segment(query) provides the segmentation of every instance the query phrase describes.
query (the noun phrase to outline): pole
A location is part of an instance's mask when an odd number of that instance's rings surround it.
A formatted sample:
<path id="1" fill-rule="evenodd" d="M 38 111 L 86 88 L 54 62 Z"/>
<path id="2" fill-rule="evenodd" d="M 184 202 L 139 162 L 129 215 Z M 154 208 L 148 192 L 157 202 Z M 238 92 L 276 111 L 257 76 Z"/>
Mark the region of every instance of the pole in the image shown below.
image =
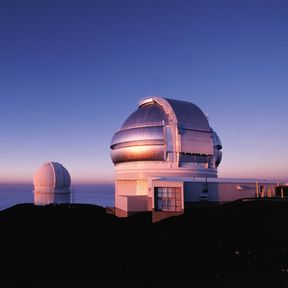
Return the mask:
<path id="1" fill-rule="evenodd" d="M 256 179 L 256 196 L 258 199 L 259 195 L 259 191 L 258 182 Z"/>

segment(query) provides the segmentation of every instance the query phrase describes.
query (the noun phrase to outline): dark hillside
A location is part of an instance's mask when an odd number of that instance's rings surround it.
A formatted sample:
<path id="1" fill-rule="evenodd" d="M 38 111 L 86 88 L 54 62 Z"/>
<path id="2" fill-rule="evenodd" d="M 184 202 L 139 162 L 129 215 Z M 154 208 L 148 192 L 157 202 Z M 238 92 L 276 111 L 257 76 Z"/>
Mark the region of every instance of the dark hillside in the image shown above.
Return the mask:
<path id="1" fill-rule="evenodd" d="M 50 287 L 64 286 L 89 287 L 155 287 L 155 285 L 170 287 L 204 287 L 208 285 L 214 287 L 288 287 L 288 202 L 259 199 L 251 201 L 239 201 L 214 207 L 196 207 L 186 211 L 183 215 L 170 218 L 151 224 L 151 213 L 140 214 L 126 218 L 118 218 L 107 213 L 105 209 L 97 206 L 76 204 L 66 205 L 50 205 L 42 207 L 27 204 L 17 205 L 0 212 L 1 250 L 1 287 L 16 287 L 46 285 Z"/>

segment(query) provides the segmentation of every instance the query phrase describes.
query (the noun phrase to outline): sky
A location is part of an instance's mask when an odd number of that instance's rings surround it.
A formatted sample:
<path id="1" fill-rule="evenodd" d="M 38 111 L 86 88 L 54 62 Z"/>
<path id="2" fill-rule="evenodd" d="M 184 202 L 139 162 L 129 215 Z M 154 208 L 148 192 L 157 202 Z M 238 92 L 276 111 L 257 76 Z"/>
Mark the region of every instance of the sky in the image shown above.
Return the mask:
<path id="1" fill-rule="evenodd" d="M 114 133 L 137 107 L 139 99 L 152 95 L 193 102 L 207 114 L 211 127 L 218 133 L 223 145 L 223 158 L 218 170 L 218 177 L 256 178 L 288 180 L 288 0 L 200 0 L 196 1 L 190 0 L 77 0 L 0 0 L 0 182 L 32 182 L 33 174 L 41 164 L 47 161 L 57 161 L 67 168 L 74 182 L 87 183 L 112 181 L 114 177 L 114 167 L 110 157 L 110 143 Z"/>

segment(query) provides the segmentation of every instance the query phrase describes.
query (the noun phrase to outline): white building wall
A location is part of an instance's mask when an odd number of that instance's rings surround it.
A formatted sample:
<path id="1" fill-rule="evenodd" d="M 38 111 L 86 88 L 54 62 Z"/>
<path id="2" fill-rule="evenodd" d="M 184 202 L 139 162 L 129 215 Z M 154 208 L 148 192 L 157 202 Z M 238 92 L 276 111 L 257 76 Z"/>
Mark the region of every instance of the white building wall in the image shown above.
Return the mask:
<path id="1" fill-rule="evenodd" d="M 123 195 L 118 195 L 116 196 L 115 194 L 115 207 L 118 209 L 120 209 L 124 211 L 128 211 L 128 203 L 127 196 Z"/>
<path id="2" fill-rule="evenodd" d="M 127 212 L 136 212 L 147 211 L 147 196 L 133 196 L 119 195 L 117 198 L 117 208 Z"/>
<path id="3" fill-rule="evenodd" d="M 128 210 L 126 210 L 132 212 L 147 211 L 147 196 L 127 196 Z"/>
<path id="4" fill-rule="evenodd" d="M 217 202 L 227 202 L 245 198 L 253 198 L 257 196 L 256 191 L 256 187 L 258 187 L 258 193 L 259 197 L 274 197 L 274 190 L 277 184 L 272 181 L 255 182 L 243 181 L 243 179 L 236 179 L 202 178 L 187 178 L 183 177 L 171 178 L 148 177 L 145 179 L 118 179 L 115 183 L 116 187 L 115 192 L 115 207 L 128 212 L 145 211 L 150 211 L 155 209 L 155 202 L 154 195 L 155 187 L 163 187 L 167 188 L 172 187 L 181 187 L 181 209 L 184 209 L 184 202 L 195 202 L 203 200 Z"/>
<path id="5" fill-rule="evenodd" d="M 222 202 L 234 201 L 235 200 L 247 198 L 253 198 L 257 197 L 257 193 L 256 192 L 258 187 L 258 197 L 273 197 L 275 196 L 275 192 L 276 182 L 275 184 L 267 183 L 261 183 L 256 184 L 256 182 L 248 182 L 246 183 L 219 183 L 219 201 Z M 261 185 L 263 187 L 262 192 L 260 189 Z"/>
<path id="6" fill-rule="evenodd" d="M 207 190 L 208 196 L 208 201 L 219 201 L 219 188 L 218 183 L 208 183 L 208 192 Z"/>
<path id="7" fill-rule="evenodd" d="M 200 201 L 203 198 L 209 201 L 218 201 L 218 184 L 216 183 L 207 183 L 207 185 L 205 181 L 203 182 L 185 182 L 184 185 L 184 197 L 185 201 L 190 202 Z M 207 197 L 202 197 L 205 196 Z"/>
<path id="8" fill-rule="evenodd" d="M 115 185 L 116 185 L 115 189 L 116 195 L 114 196 L 123 195 L 136 195 L 136 180 L 116 180 Z"/>
<path id="9" fill-rule="evenodd" d="M 239 184 L 235 183 L 219 183 L 219 201 L 222 202 L 232 201 L 245 198 L 252 198 L 256 197 L 256 184 L 254 183 L 243 183 Z"/>
<path id="10" fill-rule="evenodd" d="M 139 211 L 147 211 L 147 203 L 148 185 L 147 180 L 135 180 L 129 179 L 131 180 L 116 180 L 115 185 L 115 207 L 124 211 L 132 212 Z"/>
<path id="11" fill-rule="evenodd" d="M 210 178 L 207 184 L 207 201 L 227 202 L 247 198 L 254 198 L 257 196 L 256 191 L 256 186 L 258 189 L 258 197 L 275 197 L 275 192 L 276 183 L 269 183 L 259 182 L 257 186 L 255 182 L 238 182 L 234 180 L 233 183 L 225 182 L 212 182 Z M 204 179 L 203 181 L 196 182 L 198 181 L 184 182 L 184 202 L 190 202 L 199 201 L 205 194 L 206 183 Z M 260 190 L 261 185 L 263 187 L 262 194 Z"/>
<path id="12" fill-rule="evenodd" d="M 200 196 L 203 191 L 204 187 L 204 183 L 194 182 L 185 182 L 184 185 L 184 201 L 192 202 L 193 201 L 198 201 L 200 200 Z"/>
<path id="13" fill-rule="evenodd" d="M 147 196 L 148 194 L 148 183 L 147 179 L 143 180 L 136 180 L 136 195 L 143 195 Z"/>

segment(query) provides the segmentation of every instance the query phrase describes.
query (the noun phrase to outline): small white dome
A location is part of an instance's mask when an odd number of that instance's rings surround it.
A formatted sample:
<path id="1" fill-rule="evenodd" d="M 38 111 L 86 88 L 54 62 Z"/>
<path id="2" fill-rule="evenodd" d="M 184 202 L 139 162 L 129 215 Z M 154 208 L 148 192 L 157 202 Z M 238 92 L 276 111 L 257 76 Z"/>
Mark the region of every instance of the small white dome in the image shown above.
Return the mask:
<path id="1" fill-rule="evenodd" d="M 47 162 L 38 168 L 34 175 L 33 182 L 35 189 L 40 188 L 52 188 L 62 190 L 62 189 L 66 190 L 68 188 L 69 190 L 71 183 L 71 179 L 69 173 L 66 168 L 62 166 L 63 165 L 57 162 Z"/>

